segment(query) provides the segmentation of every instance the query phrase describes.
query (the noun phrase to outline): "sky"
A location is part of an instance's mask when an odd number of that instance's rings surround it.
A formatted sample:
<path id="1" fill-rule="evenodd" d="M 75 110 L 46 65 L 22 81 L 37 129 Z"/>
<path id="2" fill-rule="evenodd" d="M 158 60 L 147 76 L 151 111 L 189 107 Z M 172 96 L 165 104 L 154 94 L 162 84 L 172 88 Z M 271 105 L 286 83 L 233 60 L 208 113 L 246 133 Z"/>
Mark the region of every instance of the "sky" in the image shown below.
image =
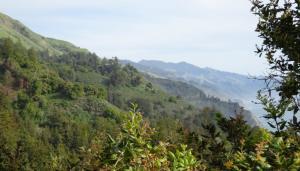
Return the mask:
<path id="1" fill-rule="evenodd" d="M 263 74 L 267 67 L 264 59 L 259 57 L 254 53 L 255 45 L 261 41 L 258 38 L 258 33 L 254 32 L 258 19 L 250 12 L 251 4 L 248 0 L 0 0 L 0 11 L 20 21 L 34 31 L 44 36 L 65 40 L 81 47 L 86 48 L 102 57 L 115 57 L 137 61 L 144 59 L 153 60 L 160 60 L 168 62 L 178 62 L 185 61 L 201 67 L 208 67 L 216 69 L 250 75 L 259 75 Z"/>

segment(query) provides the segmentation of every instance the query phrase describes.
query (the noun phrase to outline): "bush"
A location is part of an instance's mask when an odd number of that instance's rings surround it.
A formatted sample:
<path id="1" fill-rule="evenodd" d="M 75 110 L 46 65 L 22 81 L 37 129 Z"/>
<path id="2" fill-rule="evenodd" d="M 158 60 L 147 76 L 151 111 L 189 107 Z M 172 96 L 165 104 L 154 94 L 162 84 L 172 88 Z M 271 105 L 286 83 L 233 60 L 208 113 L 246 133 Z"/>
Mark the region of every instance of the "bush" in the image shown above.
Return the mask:
<path id="1" fill-rule="evenodd" d="M 98 98 L 105 99 L 107 98 L 107 93 L 105 89 L 101 87 L 98 86 L 88 85 L 84 87 L 84 91 L 86 96 L 94 96 Z"/>
<path id="2" fill-rule="evenodd" d="M 289 138 L 285 140 L 281 137 L 272 137 L 266 141 L 262 141 L 254 145 L 256 150 L 248 152 L 246 150 L 242 150 L 237 152 L 232 155 L 230 160 L 225 163 L 225 166 L 230 170 L 252 170 L 254 167 L 258 170 L 287 170 L 296 171 L 300 169 L 300 154 L 299 143 L 294 139 Z"/>
<path id="3" fill-rule="evenodd" d="M 82 85 L 78 84 L 74 84 L 70 82 L 67 82 L 63 85 L 62 89 L 62 93 L 69 98 L 74 100 L 78 98 L 83 96 L 84 94 L 84 90 Z"/>
<path id="4" fill-rule="evenodd" d="M 133 104 L 133 107 L 124 121 L 122 126 L 122 130 L 116 140 L 109 136 L 110 141 L 107 147 L 102 151 L 100 159 L 97 155 L 98 160 L 103 161 L 100 165 L 102 169 L 107 170 L 178 170 L 191 170 L 204 169 L 205 167 L 201 165 L 199 161 L 195 158 L 191 152 L 191 150 L 187 150 L 187 146 L 182 145 L 178 148 L 165 142 L 154 143 L 155 141 L 151 138 L 155 132 L 149 125 L 148 123 L 144 122 L 141 113 L 137 112 L 137 106 Z M 89 161 L 93 161 L 94 158 Z"/>
<path id="5" fill-rule="evenodd" d="M 176 97 L 172 96 L 170 98 L 169 96 L 168 102 L 173 103 L 177 103 L 177 101 Z"/>
<path id="6" fill-rule="evenodd" d="M 135 98 L 131 100 L 130 103 L 131 104 L 132 102 L 138 105 L 140 109 L 145 116 L 149 116 L 152 113 L 153 109 L 153 105 L 151 101 L 147 99 L 141 98 Z"/>

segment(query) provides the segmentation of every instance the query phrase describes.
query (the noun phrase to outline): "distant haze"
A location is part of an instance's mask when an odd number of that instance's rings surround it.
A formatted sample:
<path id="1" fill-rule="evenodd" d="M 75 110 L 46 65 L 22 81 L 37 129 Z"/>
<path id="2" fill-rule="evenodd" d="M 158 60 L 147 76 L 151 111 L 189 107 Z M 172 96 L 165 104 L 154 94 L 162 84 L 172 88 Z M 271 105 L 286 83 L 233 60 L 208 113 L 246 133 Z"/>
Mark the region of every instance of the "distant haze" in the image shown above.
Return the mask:
<path id="1" fill-rule="evenodd" d="M 254 54 L 255 44 L 259 42 L 257 35 L 254 31 L 257 20 L 250 11 L 251 5 L 249 1 L 245 0 L 155 0 L 148 1 L 134 0 L 30 0 L 23 1 L 17 0 L 2 0 L 0 3 L 0 11 L 5 13 L 19 20 L 40 34 L 69 41 L 77 45 L 88 49 L 96 53 L 100 56 L 111 57 L 116 56 L 122 59 L 129 59 L 135 61 L 142 59 L 155 59 L 164 61 L 175 62 L 185 61 L 201 67 L 209 67 L 221 70 L 245 74 L 262 75 L 266 68 L 265 61 Z"/>

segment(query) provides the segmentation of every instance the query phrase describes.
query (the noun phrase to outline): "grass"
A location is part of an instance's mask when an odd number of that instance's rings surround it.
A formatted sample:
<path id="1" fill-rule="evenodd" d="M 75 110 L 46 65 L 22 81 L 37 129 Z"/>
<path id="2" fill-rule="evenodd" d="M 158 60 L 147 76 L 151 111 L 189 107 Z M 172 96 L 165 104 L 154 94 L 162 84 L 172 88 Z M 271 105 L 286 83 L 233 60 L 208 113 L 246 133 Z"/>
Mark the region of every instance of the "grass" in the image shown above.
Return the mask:
<path id="1" fill-rule="evenodd" d="M 46 38 L 40 35 L 35 33 L 16 20 L 13 19 L 5 15 L 0 13 L 0 38 L 9 38 L 13 40 L 15 42 L 20 42 L 24 47 L 28 49 L 31 48 L 42 51 L 48 51 L 50 55 L 59 55 L 66 52 L 79 52 L 86 53 L 89 51 L 88 50 L 81 48 L 77 47 L 70 43 L 65 41 L 50 38 Z"/>

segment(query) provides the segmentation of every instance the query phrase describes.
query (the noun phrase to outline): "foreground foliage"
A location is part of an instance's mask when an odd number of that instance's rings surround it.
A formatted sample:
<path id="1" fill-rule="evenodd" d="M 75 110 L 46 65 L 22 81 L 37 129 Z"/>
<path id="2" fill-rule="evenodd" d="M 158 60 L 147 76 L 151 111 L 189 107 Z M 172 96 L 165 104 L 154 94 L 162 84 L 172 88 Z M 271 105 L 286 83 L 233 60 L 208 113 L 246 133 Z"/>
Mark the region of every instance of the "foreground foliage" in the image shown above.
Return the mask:
<path id="1" fill-rule="evenodd" d="M 226 118 L 212 109 L 196 110 L 188 104 L 184 104 L 178 99 L 158 92 L 151 84 L 140 80 L 137 70 L 129 66 L 121 67 L 116 60 L 93 61 L 94 57 L 91 53 L 82 56 L 89 61 L 74 59 L 76 55 L 66 56 L 62 58 L 46 59 L 39 58 L 37 51 L 25 49 L 7 39 L 1 42 L 1 47 L 0 122 L 0 170 L 299 170 L 300 165 L 299 160 L 299 136 L 297 128 L 292 124 L 277 125 L 275 132 L 270 132 L 264 129 L 248 126 L 241 113 L 232 118 Z M 280 103 L 276 106 L 267 99 L 261 98 L 263 104 L 267 113 L 266 118 L 275 119 L 283 115 L 290 103 Z M 142 117 L 136 106 L 128 113 L 123 110 L 127 108 L 124 103 L 122 93 L 132 97 L 129 93 L 134 91 L 145 93 L 153 99 L 157 99 L 154 104 L 150 99 L 131 98 L 133 102 L 138 102 L 140 111 L 145 111 Z M 173 117 L 165 106 L 178 110 Z M 124 72 L 119 80 L 115 78 L 114 72 Z M 99 76 L 103 83 L 94 83 L 95 76 Z M 166 109 L 161 116 L 151 113 Z M 181 104 L 183 109 L 187 109 L 188 113 L 179 115 L 186 110 L 179 110 Z M 191 127 L 190 123 L 201 125 L 197 127 Z M 71 58 L 73 66 L 68 64 Z M 281 119 L 277 124 L 284 124 Z M 166 100 L 157 101 L 161 97 Z M 123 74 L 128 75 L 125 80 Z M 293 123 L 298 122 L 295 118 Z M 190 115 L 195 112 L 199 114 Z"/>
<path id="2" fill-rule="evenodd" d="M 238 109 L 235 117 L 227 118 L 213 109 L 206 108 L 201 110 L 185 102 L 179 97 L 174 97 L 162 92 L 142 77 L 136 69 L 129 65 L 121 66 L 116 59 L 99 59 L 96 55 L 83 51 L 77 52 L 65 50 L 63 54 L 56 56 L 51 56 L 45 52 L 38 52 L 33 49 L 26 49 L 19 43 L 6 39 L 0 41 L 0 170 L 175 170 L 231 170 L 235 171 L 252 170 L 288 170 L 295 171 L 300 170 L 299 101 L 299 65 L 299 1 L 285 1 L 271 0 L 268 4 L 263 1 L 253 1 L 254 6 L 253 10 L 260 18 L 257 30 L 264 40 L 262 47 L 258 49 L 258 53 L 265 56 L 268 60 L 272 73 L 266 78 L 267 86 L 266 91 L 259 92 L 259 98 L 266 112 L 265 118 L 269 121 L 269 126 L 275 129 L 270 131 L 262 128 L 249 126 Z M 272 94 L 277 93 L 280 99 L 273 98 Z M 130 108 L 130 102 L 138 103 Z"/>
<path id="3" fill-rule="evenodd" d="M 151 138 L 155 133 L 154 129 L 150 128 L 148 123 L 143 122 L 141 113 L 137 111 L 137 107 L 133 104 L 133 109 L 129 113 L 128 117 L 123 124 L 121 133 L 116 140 L 111 138 L 109 146 L 104 150 L 104 156 L 103 160 L 104 166 L 110 169 L 117 170 L 169 170 L 170 168 L 173 170 L 195 170 L 200 168 L 200 164 L 197 160 L 193 155 L 191 150 L 188 150 L 186 145 L 179 145 L 179 147 L 162 141 L 156 142 Z"/>

